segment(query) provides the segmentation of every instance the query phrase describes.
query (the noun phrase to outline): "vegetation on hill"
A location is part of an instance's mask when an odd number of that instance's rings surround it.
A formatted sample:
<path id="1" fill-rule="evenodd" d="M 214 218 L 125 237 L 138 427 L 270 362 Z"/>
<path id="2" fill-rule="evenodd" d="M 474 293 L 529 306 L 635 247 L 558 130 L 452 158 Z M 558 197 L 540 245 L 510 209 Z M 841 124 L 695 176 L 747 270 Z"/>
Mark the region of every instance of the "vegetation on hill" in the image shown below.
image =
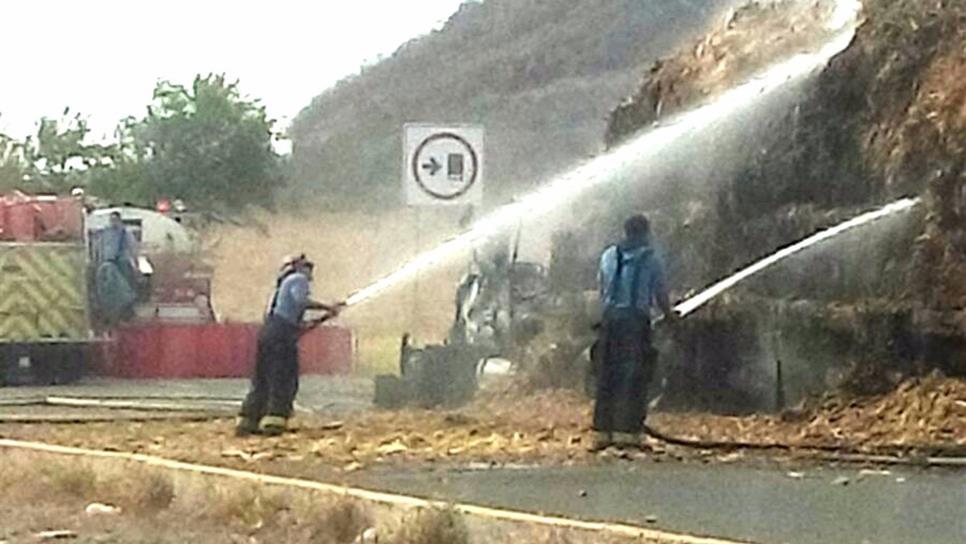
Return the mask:
<path id="1" fill-rule="evenodd" d="M 401 129 L 406 122 L 462 122 L 483 124 L 487 131 L 486 163 L 490 201 L 501 201 L 542 181 L 546 177 L 601 149 L 600 136 L 605 129 L 607 111 L 621 97 L 629 93 L 640 74 L 641 67 L 700 30 L 734 0 L 699 1 L 689 0 L 557 0 L 489 0 L 465 3 L 441 30 L 409 42 L 390 57 L 320 95 L 295 119 L 292 129 L 295 194 L 332 206 L 353 205 L 393 206 L 400 204 Z"/>

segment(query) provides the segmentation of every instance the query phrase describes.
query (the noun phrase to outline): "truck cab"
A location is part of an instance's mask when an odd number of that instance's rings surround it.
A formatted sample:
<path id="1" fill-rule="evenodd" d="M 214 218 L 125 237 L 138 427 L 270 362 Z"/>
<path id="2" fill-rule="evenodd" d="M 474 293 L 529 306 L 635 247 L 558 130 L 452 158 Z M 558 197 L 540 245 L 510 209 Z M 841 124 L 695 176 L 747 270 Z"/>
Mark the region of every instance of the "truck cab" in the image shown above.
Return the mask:
<path id="1" fill-rule="evenodd" d="M 87 276 L 88 267 L 84 228 L 84 213 L 82 203 L 77 199 L 43 195 L 37 196 L 17 192 L 0 197 L 0 385 L 15 383 L 57 383 L 76 380 L 83 371 L 95 335 L 91 324 Z"/>

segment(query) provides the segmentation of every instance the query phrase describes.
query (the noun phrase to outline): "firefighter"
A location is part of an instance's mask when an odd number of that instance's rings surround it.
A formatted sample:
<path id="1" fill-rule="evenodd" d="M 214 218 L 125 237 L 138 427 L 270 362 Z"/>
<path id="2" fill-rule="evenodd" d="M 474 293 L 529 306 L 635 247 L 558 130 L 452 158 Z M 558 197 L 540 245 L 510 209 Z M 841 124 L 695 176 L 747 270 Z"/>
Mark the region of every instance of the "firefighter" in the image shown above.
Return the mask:
<path id="1" fill-rule="evenodd" d="M 136 291 L 138 286 L 138 270 L 137 266 L 138 254 L 138 243 L 135 237 L 126 227 L 119 211 L 112 211 L 109 216 L 109 225 L 102 235 L 102 261 L 114 263 L 131 288 Z"/>
<path id="2" fill-rule="evenodd" d="M 673 321 L 678 317 L 671 307 L 667 290 L 664 267 L 651 242 L 650 225 L 645 215 L 634 215 L 624 223 L 625 238 L 619 243 L 606 249 L 601 256 L 598 278 L 603 314 L 595 351 L 598 379 L 593 425 L 596 435 L 592 450 L 597 451 L 613 446 L 620 448 L 641 448 L 640 435 L 646 415 L 646 397 L 648 382 L 656 364 L 657 353 L 651 344 L 651 306 L 656 302 L 666 319 Z"/>
<path id="3" fill-rule="evenodd" d="M 140 287 L 139 274 L 137 267 L 138 251 L 136 239 L 124 224 L 119 211 L 112 211 L 109 216 L 109 226 L 97 232 L 97 262 L 94 275 L 98 314 L 103 323 L 110 325 L 132 318 Z"/>
<path id="4" fill-rule="evenodd" d="M 236 433 L 240 436 L 252 434 L 278 435 L 285 431 L 288 420 L 291 416 L 298 385 L 299 366 L 298 361 L 298 338 L 306 326 L 303 320 L 306 310 L 322 310 L 331 317 L 337 315 L 345 303 L 329 305 L 310 299 L 310 286 L 315 265 L 303 255 L 295 257 L 286 258 L 280 270 L 275 289 L 266 312 L 263 326 L 259 332 L 256 363 L 250 390 L 242 406 Z"/>

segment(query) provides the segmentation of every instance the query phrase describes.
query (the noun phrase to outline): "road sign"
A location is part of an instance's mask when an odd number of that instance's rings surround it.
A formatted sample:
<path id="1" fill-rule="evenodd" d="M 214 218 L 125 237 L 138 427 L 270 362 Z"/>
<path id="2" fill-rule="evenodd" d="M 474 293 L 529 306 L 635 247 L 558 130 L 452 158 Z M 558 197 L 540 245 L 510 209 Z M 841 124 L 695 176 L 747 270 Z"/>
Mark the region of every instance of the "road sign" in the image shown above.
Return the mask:
<path id="1" fill-rule="evenodd" d="M 407 124 L 404 128 L 404 147 L 403 178 L 405 198 L 408 205 L 454 205 L 477 204 L 482 201 L 484 129 L 474 125 L 449 125 Z"/>

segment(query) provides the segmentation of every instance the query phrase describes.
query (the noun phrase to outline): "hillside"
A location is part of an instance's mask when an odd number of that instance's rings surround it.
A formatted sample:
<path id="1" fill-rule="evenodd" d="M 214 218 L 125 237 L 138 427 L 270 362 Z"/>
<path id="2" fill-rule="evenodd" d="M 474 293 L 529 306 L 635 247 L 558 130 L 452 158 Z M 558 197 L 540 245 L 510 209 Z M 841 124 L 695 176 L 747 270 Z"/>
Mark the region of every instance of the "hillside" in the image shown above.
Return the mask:
<path id="1" fill-rule="evenodd" d="M 486 128 L 489 201 L 501 201 L 584 157 L 599 151 L 611 106 L 634 89 L 643 67 L 689 37 L 698 34 L 734 0 L 490 0 L 465 3 L 442 29 L 407 43 L 390 57 L 318 96 L 292 123 L 294 195 L 331 207 L 342 205 L 398 205 L 401 126 L 408 121 L 484 123 Z"/>

